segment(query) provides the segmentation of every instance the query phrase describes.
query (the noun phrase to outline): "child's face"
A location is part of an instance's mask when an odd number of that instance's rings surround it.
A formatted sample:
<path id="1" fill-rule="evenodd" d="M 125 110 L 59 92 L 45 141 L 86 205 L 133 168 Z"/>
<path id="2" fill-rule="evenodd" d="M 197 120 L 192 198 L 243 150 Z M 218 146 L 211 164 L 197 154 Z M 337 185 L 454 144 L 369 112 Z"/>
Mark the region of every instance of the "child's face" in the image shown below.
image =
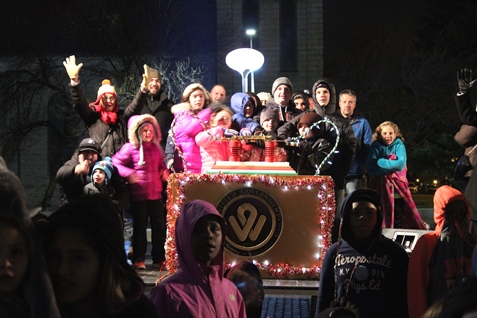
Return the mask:
<path id="1" fill-rule="evenodd" d="M 0 293 L 5 294 L 11 293 L 17 291 L 25 278 L 29 262 L 29 255 L 28 250 L 24 236 L 21 233 L 16 227 L 7 225 L 0 224 Z"/>
<path id="2" fill-rule="evenodd" d="M 48 264 L 48 268 L 55 292 L 56 298 L 59 303 L 72 304 L 85 300 L 93 296 L 98 287 L 100 264 L 100 258 L 98 253 L 92 248 L 86 244 L 83 233 L 77 229 L 58 229 L 49 247 L 46 258 Z"/>
<path id="3" fill-rule="evenodd" d="M 293 101 L 295 105 L 296 108 L 302 110 L 303 112 L 306 108 L 306 105 L 304 99 L 302 98 L 295 98 Z"/>
<path id="4" fill-rule="evenodd" d="M 228 111 L 222 110 L 214 116 L 210 123 L 213 127 L 217 126 L 228 129 L 231 128 L 232 124 L 232 117 L 230 113 Z"/>
<path id="5" fill-rule="evenodd" d="M 198 89 L 193 92 L 192 93 L 189 98 L 189 102 L 194 113 L 198 113 L 203 107 L 205 103 L 205 97 L 204 92 L 200 89 Z"/>
<path id="6" fill-rule="evenodd" d="M 245 105 L 244 110 L 244 116 L 248 118 L 249 118 L 253 117 L 254 107 L 253 102 L 249 100 Z"/>
<path id="7" fill-rule="evenodd" d="M 95 183 L 99 185 L 103 185 L 106 177 L 106 175 L 104 171 L 100 169 L 96 169 L 93 174 L 93 180 Z"/>
<path id="8" fill-rule="evenodd" d="M 202 217 L 196 224 L 191 237 L 191 246 L 194 257 L 200 262 L 208 266 L 210 266 L 212 260 L 216 258 L 221 249 L 222 239 L 222 231 L 220 223 L 218 221 L 216 216 L 210 215 Z"/>
<path id="9" fill-rule="evenodd" d="M 151 142 L 154 136 L 154 128 L 152 124 L 146 123 L 141 128 L 140 132 L 141 138 L 143 142 Z"/>
<path id="10" fill-rule="evenodd" d="M 304 124 L 305 125 L 301 125 L 298 129 L 298 133 L 299 131 L 300 136 L 305 137 L 305 134 L 309 127 L 308 125 Z"/>
<path id="11" fill-rule="evenodd" d="M 383 127 L 380 134 L 381 136 L 381 138 L 384 144 L 389 145 L 393 143 L 396 138 L 395 132 L 393 128 L 390 126 L 383 126 Z"/>
<path id="12" fill-rule="evenodd" d="M 262 126 L 265 131 L 274 132 L 276 131 L 278 127 L 278 123 L 276 119 L 271 118 L 264 121 L 263 120 Z"/>

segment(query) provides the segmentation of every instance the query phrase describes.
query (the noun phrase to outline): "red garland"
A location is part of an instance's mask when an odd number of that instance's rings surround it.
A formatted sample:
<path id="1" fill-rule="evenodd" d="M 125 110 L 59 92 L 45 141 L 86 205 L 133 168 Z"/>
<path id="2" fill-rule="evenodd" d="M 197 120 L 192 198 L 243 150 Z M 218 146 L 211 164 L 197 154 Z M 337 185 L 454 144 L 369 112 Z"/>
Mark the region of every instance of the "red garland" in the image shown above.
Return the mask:
<path id="1" fill-rule="evenodd" d="M 333 224 L 335 207 L 334 184 L 332 178 L 325 176 L 302 176 L 286 179 L 282 177 L 273 175 L 246 175 L 224 174 L 195 174 L 179 173 L 170 175 L 167 190 L 167 226 L 166 249 L 166 259 L 165 264 L 170 274 L 174 273 L 177 269 L 178 265 L 178 260 L 175 243 L 175 224 L 184 204 L 186 201 L 184 192 L 186 184 L 194 184 L 206 182 L 215 184 L 232 182 L 235 183 L 261 183 L 268 186 L 280 187 L 286 189 L 300 189 L 320 185 L 317 196 L 320 202 L 317 221 L 325 231 L 321 232 L 322 238 L 322 247 L 319 264 L 312 267 L 294 266 L 284 263 L 273 264 L 265 262 L 263 263 L 255 262 L 255 265 L 262 270 L 277 278 L 286 278 L 290 275 L 299 275 L 313 278 L 319 274 L 321 269 L 321 262 L 322 258 L 331 244 L 331 228 Z M 175 203 L 172 200 L 172 186 L 174 177 L 176 180 L 178 197 Z M 232 264 L 225 264 L 227 269 Z"/>

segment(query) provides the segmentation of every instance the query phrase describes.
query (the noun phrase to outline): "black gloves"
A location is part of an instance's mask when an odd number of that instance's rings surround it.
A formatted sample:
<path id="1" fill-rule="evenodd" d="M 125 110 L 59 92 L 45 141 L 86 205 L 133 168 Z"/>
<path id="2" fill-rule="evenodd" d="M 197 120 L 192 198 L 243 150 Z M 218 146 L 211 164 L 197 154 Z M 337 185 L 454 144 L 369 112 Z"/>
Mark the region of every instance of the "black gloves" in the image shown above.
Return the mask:
<path id="1" fill-rule="evenodd" d="M 463 93 L 467 92 L 470 87 L 474 84 L 475 80 L 473 82 L 472 79 L 472 70 L 465 68 L 464 68 L 457 72 L 457 80 L 459 88 L 459 92 Z"/>

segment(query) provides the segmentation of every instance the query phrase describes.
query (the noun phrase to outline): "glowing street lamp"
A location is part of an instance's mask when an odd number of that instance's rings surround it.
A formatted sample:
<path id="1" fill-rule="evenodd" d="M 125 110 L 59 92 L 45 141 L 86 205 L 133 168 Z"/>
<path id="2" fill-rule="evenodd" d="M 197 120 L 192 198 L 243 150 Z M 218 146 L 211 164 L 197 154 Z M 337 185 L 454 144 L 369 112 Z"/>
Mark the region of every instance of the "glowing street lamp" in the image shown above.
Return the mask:
<path id="1" fill-rule="evenodd" d="M 252 43 L 253 45 L 252 39 L 255 34 L 256 34 L 256 30 L 254 29 L 247 29 L 246 32 L 246 36 L 247 34 L 250 38 L 250 46 L 251 50 L 253 47 Z M 254 81 L 254 73 L 252 70 L 250 77 L 251 75 L 251 91 L 254 92 L 255 92 Z"/>
<path id="2" fill-rule="evenodd" d="M 236 70 L 241 74 L 242 78 L 242 91 L 247 93 L 248 89 L 248 85 L 247 80 L 250 73 L 259 69 L 263 66 L 264 61 L 264 57 L 262 53 L 256 50 L 249 48 L 241 48 L 232 51 L 227 54 L 226 59 L 226 64 L 232 69 Z"/>

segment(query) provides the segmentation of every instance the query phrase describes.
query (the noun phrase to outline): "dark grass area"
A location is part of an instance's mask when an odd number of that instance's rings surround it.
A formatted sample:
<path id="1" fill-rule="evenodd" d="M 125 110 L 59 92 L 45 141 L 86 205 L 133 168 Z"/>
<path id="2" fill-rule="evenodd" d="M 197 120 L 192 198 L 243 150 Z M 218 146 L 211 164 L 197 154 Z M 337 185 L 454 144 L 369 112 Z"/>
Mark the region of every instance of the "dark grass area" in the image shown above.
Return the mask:
<path id="1" fill-rule="evenodd" d="M 418 209 L 421 208 L 433 208 L 433 194 L 412 194 L 413 199 Z"/>

